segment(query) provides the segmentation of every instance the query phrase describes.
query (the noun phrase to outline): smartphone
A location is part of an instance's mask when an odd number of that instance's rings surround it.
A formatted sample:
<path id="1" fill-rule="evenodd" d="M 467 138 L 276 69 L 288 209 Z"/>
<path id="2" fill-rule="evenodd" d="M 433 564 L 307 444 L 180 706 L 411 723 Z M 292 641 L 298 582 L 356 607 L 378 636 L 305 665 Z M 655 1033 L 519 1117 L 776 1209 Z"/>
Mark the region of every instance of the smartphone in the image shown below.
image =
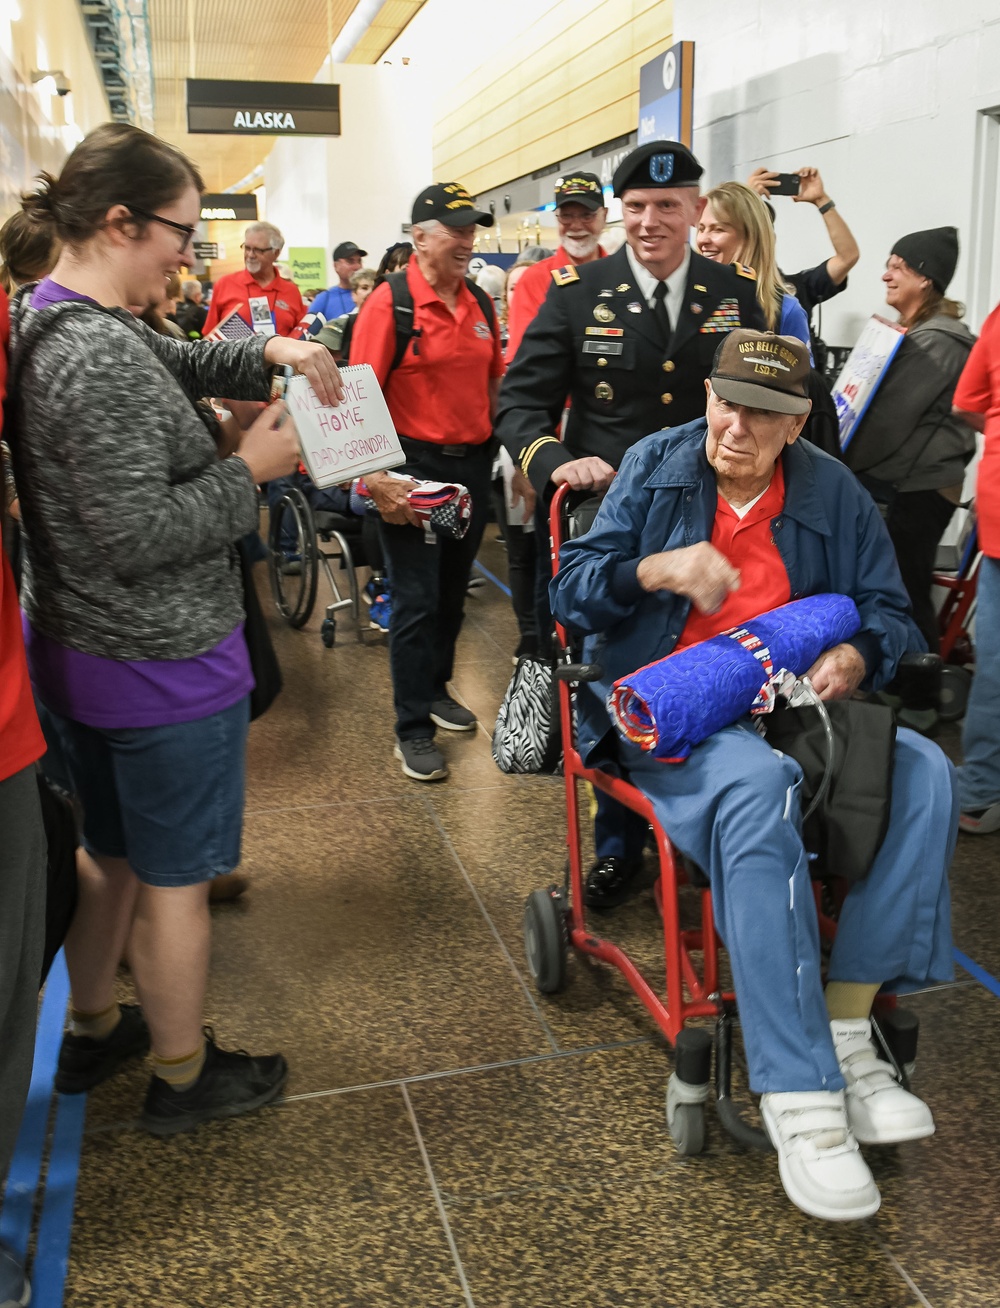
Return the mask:
<path id="1" fill-rule="evenodd" d="M 799 194 L 801 179 L 797 173 L 777 173 L 777 185 L 770 185 L 768 189 L 770 195 L 783 195 L 794 196 Z"/>
<path id="2" fill-rule="evenodd" d="M 286 364 L 273 367 L 269 399 L 270 403 L 285 399 L 289 382 L 294 375 L 294 369 Z"/>

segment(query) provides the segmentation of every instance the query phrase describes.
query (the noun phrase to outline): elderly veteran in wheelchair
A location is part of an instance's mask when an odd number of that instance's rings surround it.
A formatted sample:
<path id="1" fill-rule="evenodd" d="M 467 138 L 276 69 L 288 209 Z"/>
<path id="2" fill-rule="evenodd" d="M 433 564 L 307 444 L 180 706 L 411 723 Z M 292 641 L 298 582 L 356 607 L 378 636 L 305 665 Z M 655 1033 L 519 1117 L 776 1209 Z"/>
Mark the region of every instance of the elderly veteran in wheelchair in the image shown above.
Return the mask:
<path id="1" fill-rule="evenodd" d="M 730 956 L 750 1075 L 787 1195 L 802 1211 L 827 1220 L 863 1219 L 879 1209 L 880 1194 L 858 1145 L 911 1141 L 934 1133 L 932 1113 L 874 1052 L 869 1014 L 877 991 L 904 992 L 953 978 L 947 872 L 954 851 L 958 816 L 952 767 L 938 747 L 913 732 L 899 729 L 894 746 L 888 828 L 866 878 L 853 882 L 842 905 L 824 993 L 819 936 L 798 796 L 802 773 L 796 761 L 772 749 L 746 717 L 702 741 L 682 763 L 666 763 L 625 741 L 616 741 L 616 761 L 650 800 L 671 841 L 702 868 L 709 879 L 718 928 Z M 912 619 L 889 537 L 872 500 L 845 466 L 798 438 L 808 413 L 806 346 L 791 338 L 736 329 L 721 344 L 708 383 L 707 417 L 645 438 L 630 449 L 589 533 L 564 545 L 551 591 L 553 611 L 568 628 L 585 636 L 584 658 L 601 666 L 601 680 L 579 690 L 579 751 L 590 766 L 608 757 L 610 725 L 605 703 L 615 679 L 799 597 L 832 592 L 852 598 L 862 619 L 858 635 L 823 652 L 806 674 L 823 701 L 878 688 L 891 678 L 903 653 L 925 648 Z"/>

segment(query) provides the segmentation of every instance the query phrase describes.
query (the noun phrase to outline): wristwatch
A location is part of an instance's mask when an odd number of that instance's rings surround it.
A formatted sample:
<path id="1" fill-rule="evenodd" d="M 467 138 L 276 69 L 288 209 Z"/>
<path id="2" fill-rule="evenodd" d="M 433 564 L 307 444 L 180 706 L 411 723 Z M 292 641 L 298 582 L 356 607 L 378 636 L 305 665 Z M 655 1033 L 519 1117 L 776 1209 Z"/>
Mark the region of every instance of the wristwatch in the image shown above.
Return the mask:
<path id="1" fill-rule="evenodd" d="M 818 212 L 821 216 L 825 214 L 830 210 L 835 208 L 835 202 L 831 199 L 821 206 L 818 207 Z"/>

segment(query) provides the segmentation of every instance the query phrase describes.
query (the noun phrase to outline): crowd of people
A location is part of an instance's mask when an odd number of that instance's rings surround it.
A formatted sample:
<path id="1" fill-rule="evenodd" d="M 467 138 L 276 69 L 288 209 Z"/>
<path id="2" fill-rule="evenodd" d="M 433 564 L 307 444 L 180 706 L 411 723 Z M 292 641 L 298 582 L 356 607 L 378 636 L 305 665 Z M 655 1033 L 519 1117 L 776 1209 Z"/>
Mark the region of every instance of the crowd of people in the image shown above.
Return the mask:
<path id="1" fill-rule="evenodd" d="M 400 469 L 369 475 L 373 622 L 387 632 L 396 721 L 388 748 L 414 782 L 444 781 L 450 764 L 437 732 L 474 732 L 478 721 L 450 686 L 471 571 L 492 509 L 507 547 L 520 660 L 547 660 L 554 616 L 574 631 L 605 680 L 579 692 L 580 750 L 645 790 L 672 839 L 706 871 L 733 966 L 750 1070 L 789 1198 L 815 1216 L 846 1220 L 875 1212 L 880 1197 L 857 1145 L 914 1139 L 934 1131 L 931 1113 L 872 1051 L 869 1016 L 877 991 L 913 989 L 951 976 L 947 873 L 957 833 L 1000 830 L 1000 646 L 999 309 L 976 340 L 947 292 L 959 259 L 954 227 L 907 233 L 887 252 L 883 285 L 906 339 L 844 461 L 813 309 L 844 289 L 859 248 L 815 168 L 800 168 L 796 200 L 822 215 L 833 253 L 788 277 L 778 267 L 772 170 L 702 192 L 699 160 L 679 142 L 651 141 L 625 156 L 612 179 L 623 222 L 612 238 L 601 178 L 571 171 L 555 185 L 556 250 L 527 249 L 506 270 L 487 263 L 469 277 L 478 234 L 495 221 L 459 183 L 431 184 L 413 200 L 410 241 L 391 246 L 374 269 L 353 240 L 332 250 L 336 282 L 309 302 L 277 266 L 285 238 L 267 221 L 246 227 L 243 269 L 206 288 L 189 274 L 203 181 L 187 157 L 136 128 L 110 124 L 91 133 L 0 229 L 6 420 L 5 546 L 17 548 L 18 582 L 5 551 L 0 584 L 0 1170 L 8 1163 L 30 1069 L 44 921 L 45 847 L 35 765 L 73 795 L 81 817 L 77 906 L 65 942 L 72 1003 L 55 1082 L 61 1093 L 82 1093 L 147 1051 L 152 1065 L 141 1125 L 163 1135 L 262 1107 L 281 1094 L 288 1070 L 283 1056 L 225 1051 L 202 1028 L 210 940 L 209 887 L 239 866 L 246 740 L 256 676 L 244 602 L 261 486 L 273 504 L 290 478 L 307 487 L 283 404 L 267 402 L 274 367 L 303 372 L 324 404 L 343 398 L 338 362 L 372 366 L 406 454 Z M 613 739 L 604 702 L 614 678 L 801 596 L 834 591 L 857 601 L 862 630 L 826 651 L 809 673 L 827 702 L 892 689 L 902 656 L 938 648 L 931 582 L 938 545 L 962 499 L 979 432 L 985 434 L 977 501 L 981 550 L 976 669 L 958 776 L 934 742 L 901 728 L 890 756 L 893 808 L 877 858 L 845 899 L 825 994 L 796 795 L 798 765 L 741 722 L 701 743 L 682 767 L 668 768 Z M 647 830 L 634 814 L 599 794 L 586 904 L 608 912 L 635 892 Z M 467 529 L 450 537 L 427 529 L 410 496 L 416 482 L 460 483 L 472 498 Z M 592 529 L 567 545 L 551 582 L 548 509 L 557 486 L 600 499 Z M 126 949 L 139 1003 L 119 1005 L 113 983 Z M 294 541 L 281 566 L 296 569 Z"/>

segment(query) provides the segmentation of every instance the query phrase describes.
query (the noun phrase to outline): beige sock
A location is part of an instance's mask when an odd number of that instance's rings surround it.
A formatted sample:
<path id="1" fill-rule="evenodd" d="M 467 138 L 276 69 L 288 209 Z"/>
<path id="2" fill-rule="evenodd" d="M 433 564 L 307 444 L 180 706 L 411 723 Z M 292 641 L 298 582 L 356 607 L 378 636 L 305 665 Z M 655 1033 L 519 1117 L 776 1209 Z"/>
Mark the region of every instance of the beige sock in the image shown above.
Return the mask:
<path id="1" fill-rule="evenodd" d="M 105 1040 L 116 1030 L 121 1018 L 120 1005 L 114 1001 L 109 1007 L 96 1012 L 89 1012 L 70 1007 L 71 1034 L 97 1040 Z"/>
<path id="2" fill-rule="evenodd" d="M 151 1057 L 152 1069 L 155 1075 L 165 1081 L 175 1090 L 182 1091 L 191 1087 L 200 1076 L 206 1058 L 206 1046 L 204 1042 L 192 1053 L 178 1058 L 164 1059 L 154 1053 Z"/>
<path id="3" fill-rule="evenodd" d="M 872 984 L 832 981 L 827 984 L 825 992 L 826 1005 L 831 1020 L 857 1020 L 869 1017 L 874 999 L 881 987 L 881 983 Z"/>

